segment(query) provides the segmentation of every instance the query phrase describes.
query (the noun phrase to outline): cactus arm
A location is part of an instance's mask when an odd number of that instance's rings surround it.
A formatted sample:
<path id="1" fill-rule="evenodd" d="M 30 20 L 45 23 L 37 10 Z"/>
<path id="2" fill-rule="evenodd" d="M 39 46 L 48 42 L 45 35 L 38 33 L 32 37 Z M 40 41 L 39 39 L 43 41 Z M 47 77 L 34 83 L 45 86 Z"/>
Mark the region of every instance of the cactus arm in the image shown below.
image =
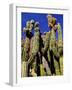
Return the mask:
<path id="1" fill-rule="evenodd" d="M 44 48 L 44 52 L 46 52 L 48 50 L 49 46 L 50 34 L 51 33 L 47 32 L 45 38 Z"/>

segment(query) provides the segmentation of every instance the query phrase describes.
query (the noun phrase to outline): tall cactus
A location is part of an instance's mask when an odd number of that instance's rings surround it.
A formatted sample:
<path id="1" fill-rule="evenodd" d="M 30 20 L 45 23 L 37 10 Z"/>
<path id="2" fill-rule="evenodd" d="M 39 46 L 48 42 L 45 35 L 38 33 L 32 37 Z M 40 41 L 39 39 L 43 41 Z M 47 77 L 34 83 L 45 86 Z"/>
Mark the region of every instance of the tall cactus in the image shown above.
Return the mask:
<path id="1" fill-rule="evenodd" d="M 58 51 L 60 55 L 62 54 L 63 50 L 63 46 L 62 33 L 61 26 L 58 22 Z"/>
<path id="2" fill-rule="evenodd" d="M 46 69 L 46 75 L 51 75 L 51 70 L 50 70 L 50 59 L 48 58 L 48 50 L 49 50 L 49 40 L 50 40 L 50 32 L 46 32 L 43 41 L 44 43 L 43 44 L 44 44 L 44 48 L 42 49 L 42 53 L 43 53 L 43 62 L 45 62 L 44 66 L 46 64 L 45 69 Z M 44 58 L 46 58 L 44 59 Z M 46 63 L 47 63 L 47 64 Z"/>
<path id="3" fill-rule="evenodd" d="M 34 59 L 39 50 L 39 38 L 40 32 L 39 31 L 38 22 L 35 23 L 35 27 L 34 30 L 35 28 L 33 41 L 32 53 L 28 61 L 28 64 L 30 64 Z"/>
<path id="4" fill-rule="evenodd" d="M 58 22 L 58 51 L 60 58 L 59 56 L 60 68 L 61 75 L 63 75 L 63 44 L 62 35 L 62 31 L 61 26 Z"/>
<path id="5" fill-rule="evenodd" d="M 36 63 L 36 56 L 39 51 L 39 38 L 40 34 L 39 27 L 39 23 L 37 22 L 35 22 L 34 27 L 34 35 L 32 45 L 33 43 L 32 47 L 31 54 L 28 60 L 28 64 L 31 65 L 32 65 L 32 70 L 33 72 L 36 66 L 35 61 Z"/>
<path id="6" fill-rule="evenodd" d="M 56 75 L 60 75 L 59 61 L 59 55 L 57 50 L 56 41 L 56 33 L 57 29 L 56 20 L 52 15 L 49 15 L 48 18 L 48 23 L 51 30 L 50 33 L 51 31 L 50 38 L 50 45 L 49 50 L 50 48 L 50 52 L 51 56 L 50 54 L 51 62 L 51 70 L 54 75 L 55 72 Z"/>
<path id="7" fill-rule="evenodd" d="M 24 28 L 24 31 L 26 35 L 24 46 L 23 51 L 23 58 L 22 62 L 23 60 L 22 66 L 23 70 L 22 68 L 23 72 L 22 70 L 23 73 L 22 76 L 25 77 L 29 76 L 28 75 L 28 66 L 27 62 L 29 58 L 29 54 L 30 46 L 30 41 L 32 33 L 31 34 L 32 27 L 30 21 L 27 21 L 26 26 L 26 28 Z"/>
<path id="8" fill-rule="evenodd" d="M 26 28 L 25 26 L 24 31 L 26 35 L 24 42 L 23 40 L 24 44 L 24 46 L 23 44 L 21 49 L 22 53 L 21 52 L 22 59 L 22 71 L 21 73 L 22 77 L 32 76 L 33 77 L 40 76 L 59 75 L 63 75 L 63 44 L 62 35 L 62 31 L 60 23 L 57 23 L 57 19 L 51 15 L 48 15 L 47 17 L 48 21 L 48 25 L 50 29 L 50 31 L 45 33 L 43 36 L 40 32 L 39 23 L 40 22 L 35 22 L 34 20 L 28 21 L 26 23 Z M 58 39 L 56 39 L 56 32 L 58 32 Z M 32 30 L 34 30 L 34 35 L 32 34 Z"/>

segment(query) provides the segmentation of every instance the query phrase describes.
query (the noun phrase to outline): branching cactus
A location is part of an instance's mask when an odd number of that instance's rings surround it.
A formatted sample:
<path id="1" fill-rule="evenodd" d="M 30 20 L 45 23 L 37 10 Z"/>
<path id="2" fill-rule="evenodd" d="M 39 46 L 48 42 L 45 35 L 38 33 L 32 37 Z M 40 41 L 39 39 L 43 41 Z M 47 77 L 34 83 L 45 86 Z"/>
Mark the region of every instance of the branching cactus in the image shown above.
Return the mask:
<path id="1" fill-rule="evenodd" d="M 37 21 L 34 26 L 34 33 L 33 42 L 32 53 L 28 61 L 28 65 L 29 64 L 32 62 L 33 62 L 34 59 L 39 50 L 39 37 L 40 33 L 39 28 L 39 23 Z"/>
<path id="2" fill-rule="evenodd" d="M 36 56 L 39 51 L 39 36 L 40 36 L 40 29 L 39 29 L 39 23 L 38 22 L 35 22 L 35 24 L 34 24 L 34 37 L 32 38 L 32 49 L 31 49 L 31 53 L 29 59 L 28 59 L 28 65 L 31 65 L 32 66 L 32 76 L 37 76 L 36 73 L 34 72 L 36 67 Z M 33 74 L 34 73 L 34 74 Z"/>
<path id="3" fill-rule="evenodd" d="M 26 27 L 22 30 L 25 32 L 26 36 L 24 44 L 23 53 L 23 61 L 22 59 L 23 63 L 22 62 L 23 65 L 21 66 L 25 66 L 21 68 L 23 68 L 23 72 L 22 70 L 23 74 L 21 75 L 25 77 L 28 76 L 28 67 L 27 62 L 29 58 L 29 54 L 30 46 L 30 41 L 32 36 L 32 32 L 31 32 L 33 27 L 32 24 L 32 22 L 28 21 L 27 20 Z"/>
<path id="4" fill-rule="evenodd" d="M 50 46 L 49 46 L 50 52 L 51 52 L 50 58 L 51 57 L 51 70 L 52 70 L 52 73 L 55 73 L 56 75 L 60 75 L 60 67 L 59 67 L 59 54 L 58 54 L 57 46 L 56 46 L 56 31 L 57 31 L 56 19 L 54 17 L 52 17 L 52 15 L 50 15 L 48 16 L 48 23 L 51 30 L 50 32 L 51 34 L 50 34 Z M 52 57 L 51 56 L 52 56 Z"/>
<path id="5" fill-rule="evenodd" d="M 22 54 L 21 52 L 22 56 L 21 54 L 22 58 L 22 71 L 21 73 L 22 77 L 32 76 L 32 77 L 50 75 L 63 75 L 63 44 L 62 35 L 62 31 L 60 23 L 57 23 L 57 19 L 51 15 L 48 15 L 47 17 L 48 23 L 48 27 L 49 25 L 50 31 L 48 32 L 43 33 L 45 34 L 41 34 L 39 24 L 39 22 L 35 22 L 32 18 L 32 20 L 26 22 L 26 25 L 24 29 L 23 27 L 23 30 L 25 34 L 25 38 L 23 42 L 25 42 L 22 45 Z M 58 40 L 56 37 L 56 32 L 58 32 Z M 32 31 L 32 30 L 34 30 L 34 36 Z"/>

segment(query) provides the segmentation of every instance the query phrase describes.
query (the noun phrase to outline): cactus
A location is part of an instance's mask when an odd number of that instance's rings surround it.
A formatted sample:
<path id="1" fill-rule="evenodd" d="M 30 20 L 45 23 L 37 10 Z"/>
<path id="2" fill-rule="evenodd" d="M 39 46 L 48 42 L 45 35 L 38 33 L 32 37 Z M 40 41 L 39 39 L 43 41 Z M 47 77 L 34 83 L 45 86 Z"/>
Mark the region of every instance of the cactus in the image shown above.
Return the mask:
<path id="1" fill-rule="evenodd" d="M 34 36 L 32 42 L 33 40 L 32 45 L 32 47 L 30 56 L 28 60 L 28 63 L 31 67 L 32 65 L 32 70 L 35 75 L 36 75 L 34 71 L 35 71 L 36 65 L 36 63 L 34 66 L 34 63 L 38 62 L 35 60 L 37 56 L 36 56 L 39 51 L 39 36 L 40 36 L 39 23 L 37 22 L 35 22 L 34 27 Z M 33 76 L 33 75 L 32 74 L 32 76 Z"/>
<path id="2" fill-rule="evenodd" d="M 62 32 L 60 24 L 58 22 L 58 51 L 60 58 L 59 56 L 60 68 L 61 75 L 63 75 L 63 49 L 62 36 Z"/>
<path id="3" fill-rule="evenodd" d="M 22 76 L 29 76 L 27 75 L 28 73 L 28 66 L 27 62 L 29 58 L 29 54 L 30 46 L 30 41 L 32 33 L 31 32 L 32 29 L 30 21 L 27 21 L 26 26 L 27 27 L 22 30 L 25 32 L 26 36 L 24 44 L 23 52 L 23 56 L 22 60 L 23 58 L 22 62 L 23 61 L 22 63 L 23 67 L 22 65 L 23 71 L 22 70 L 23 74 Z"/>
<path id="4" fill-rule="evenodd" d="M 62 53 L 63 51 L 63 47 L 62 36 L 62 32 L 60 24 L 58 22 L 58 51 L 60 55 L 64 53 Z"/>
<path id="5" fill-rule="evenodd" d="M 60 75 L 60 70 L 59 66 L 60 68 L 59 63 L 59 55 L 56 44 L 56 32 L 57 30 L 56 19 L 50 15 L 48 17 L 48 22 L 49 26 L 51 29 L 50 34 L 51 32 L 50 37 L 50 45 L 49 48 L 51 53 L 50 57 L 53 58 L 51 60 L 51 69 L 53 74 Z M 51 57 L 51 56 L 52 56 L 53 57 Z M 52 67 L 52 65 L 53 65 L 53 66 Z"/>
<path id="6" fill-rule="evenodd" d="M 34 27 L 35 31 L 34 33 L 33 42 L 32 53 L 28 61 L 28 65 L 29 63 L 30 65 L 31 61 L 32 63 L 36 55 L 39 50 L 39 34 L 40 36 L 39 28 L 36 24 L 39 24 L 36 22 L 35 25 L 35 29 Z"/>
<path id="7" fill-rule="evenodd" d="M 51 75 L 50 64 L 50 60 L 48 56 L 49 44 L 50 36 L 50 32 L 46 32 L 45 34 L 44 32 L 44 36 L 43 43 L 44 41 L 43 45 L 44 43 L 44 48 L 42 48 L 42 52 L 43 56 L 45 59 L 44 58 L 45 62 L 46 64 L 47 62 L 45 69 L 46 69 L 46 73 L 47 75 Z"/>
<path id="8" fill-rule="evenodd" d="M 24 77 L 30 76 L 32 77 L 43 76 L 47 75 L 45 76 L 58 75 L 63 75 L 63 47 L 62 32 L 60 23 L 57 23 L 57 19 L 51 15 L 49 15 L 47 16 L 48 22 L 48 26 L 50 27 L 50 31 L 48 32 L 44 32 L 44 34 L 41 34 L 39 24 L 39 22 L 35 22 L 33 19 L 29 21 L 26 22 L 26 27 L 22 30 L 24 31 L 26 35 L 25 40 L 23 40 L 23 45 L 22 43 L 21 47 L 22 45 L 21 50 L 22 48 L 21 52 L 22 60 L 21 67 L 22 71 L 21 72 L 21 76 Z M 56 39 L 56 32 L 58 32 L 58 39 Z M 34 30 L 34 35 L 32 34 L 32 30 Z"/>

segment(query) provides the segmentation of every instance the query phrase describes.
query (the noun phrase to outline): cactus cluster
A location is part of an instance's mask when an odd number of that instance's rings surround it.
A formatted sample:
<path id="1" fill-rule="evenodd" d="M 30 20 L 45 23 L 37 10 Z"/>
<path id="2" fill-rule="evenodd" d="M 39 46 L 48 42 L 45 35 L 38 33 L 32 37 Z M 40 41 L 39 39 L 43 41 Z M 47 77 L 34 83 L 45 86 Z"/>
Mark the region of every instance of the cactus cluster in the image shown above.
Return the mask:
<path id="1" fill-rule="evenodd" d="M 23 28 L 23 32 L 24 32 L 26 36 L 24 40 L 22 40 L 21 51 L 21 61 L 22 59 L 21 68 L 21 76 L 24 77 L 30 77 L 45 76 L 61 75 L 63 75 L 63 47 L 62 32 L 61 26 L 59 22 L 57 24 L 57 19 L 51 15 L 48 15 L 47 18 L 48 22 L 48 26 L 50 29 L 50 31 L 46 32 L 45 31 L 42 35 L 41 33 L 40 27 L 39 23 L 40 24 L 38 21 L 34 21 L 33 19 L 29 21 L 26 22 L 26 26 Z M 58 39 L 56 39 L 56 32 L 58 32 Z M 34 36 L 32 32 L 32 31 L 34 30 Z"/>

